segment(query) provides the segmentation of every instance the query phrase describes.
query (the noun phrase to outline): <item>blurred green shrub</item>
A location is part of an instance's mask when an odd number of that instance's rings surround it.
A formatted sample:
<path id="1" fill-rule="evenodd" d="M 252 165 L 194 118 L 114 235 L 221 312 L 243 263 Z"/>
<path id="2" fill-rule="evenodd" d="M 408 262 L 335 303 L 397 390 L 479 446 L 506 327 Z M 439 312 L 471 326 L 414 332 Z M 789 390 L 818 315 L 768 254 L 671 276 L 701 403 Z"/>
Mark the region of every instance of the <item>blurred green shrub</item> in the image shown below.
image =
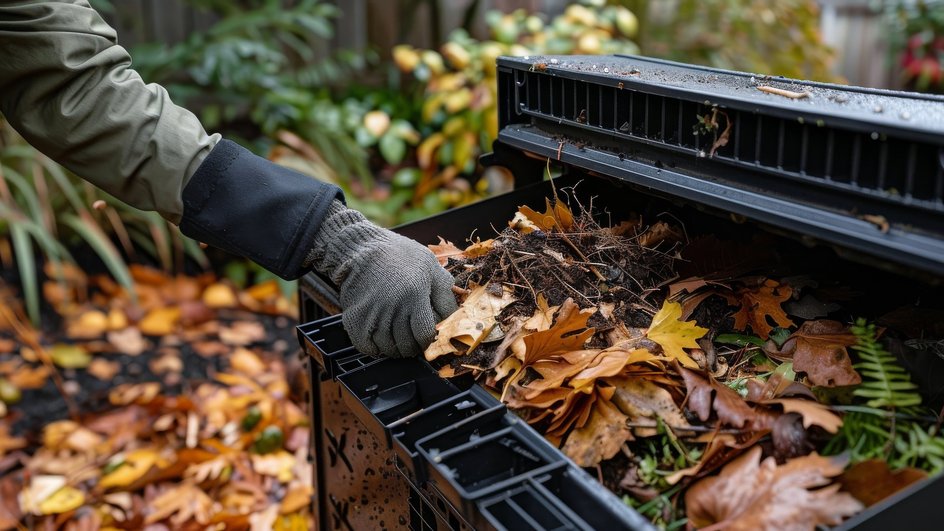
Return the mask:
<path id="1" fill-rule="evenodd" d="M 498 133 L 496 59 L 502 55 L 638 53 L 639 49 L 632 39 L 638 27 L 638 21 L 631 11 L 621 6 L 604 6 L 597 2 L 581 2 L 568 6 L 564 13 L 546 22 L 541 17 L 519 10 L 508 14 L 492 11 L 485 15 L 490 37 L 486 40 L 475 39 L 464 30 L 456 30 L 438 50 L 425 50 L 402 44 L 393 49 L 393 60 L 402 72 L 411 74 L 421 104 L 409 120 L 422 137 L 413 156 L 416 167 L 399 169 L 394 180 L 394 195 L 403 189 L 410 193 L 405 206 L 415 209 L 403 215 L 404 220 L 469 202 L 488 192 L 489 180 L 481 179 L 474 188 L 469 183 L 478 174 L 477 157 L 489 150 Z M 386 123 L 382 114 L 370 114 L 375 123 Z"/>
<path id="2" fill-rule="evenodd" d="M 186 256 L 204 266 L 208 265 L 204 253 L 194 241 L 181 235 L 176 227 L 153 212 L 144 212 L 129 206 L 75 177 L 27 144 L 5 121 L 0 120 L 0 259 L 5 269 L 16 266 L 28 314 L 36 324 L 40 316 L 40 270 L 44 269 L 52 279 L 61 280 L 68 275 L 68 266 L 76 264 L 71 251 L 85 244 L 98 256 L 116 280 L 130 291 L 133 284 L 124 258 L 136 259 L 136 252 L 144 252 L 169 271 L 181 267 Z M 114 241 L 125 251 L 122 255 Z"/>
<path id="3" fill-rule="evenodd" d="M 816 0 L 781 0 L 764 2 L 753 0 L 678 0 L 670 2 L 657 2 L 649 0 L 622 0 L 618 2 L 637 10 L 643 22 L 640 42 L 643 54 L 679 61 L 750 72 L 822 81 L 839 81 L 831 69 L 834 52 L 824 43 L 820 32 L 820 11 Z"/>
<path id="4" fill-rule="evenodd" d="M 187 0 L 192 6 L 215 13 L 219 20 L 206 31 L 191 34 L 186 40 L 173 46 L 152 42 L 131 49 L 135 67 L 147 81 L 159 83 L 166 87 L 176 103 L 197 111 L 206 129 L 224 131 L 229 138 L 241 138 L 247 143 L 259 142 L 259 151 L 265 151 L 269 140 L 282 130 L 294 131 L 319 148 L 327 164 L 338 174 L 370 178 L 364 153 L 335 116 L 343 112 L 335 107 L 327 89 L 348 79 L 351 74 L 364 68 L 374 55 L 349 51 L 327 53 L 327 42 L 334 34 L 334 20 L 339 14 L 338 8 L 325 0 Z"/>

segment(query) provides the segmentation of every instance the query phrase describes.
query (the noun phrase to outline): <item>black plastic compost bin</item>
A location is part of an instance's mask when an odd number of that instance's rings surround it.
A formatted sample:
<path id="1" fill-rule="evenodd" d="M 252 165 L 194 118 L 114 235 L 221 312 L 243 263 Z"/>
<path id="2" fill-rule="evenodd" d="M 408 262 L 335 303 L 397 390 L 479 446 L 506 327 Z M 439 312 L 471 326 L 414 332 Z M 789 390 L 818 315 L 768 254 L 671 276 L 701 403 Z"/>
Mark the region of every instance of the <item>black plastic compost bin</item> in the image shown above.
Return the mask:
<path id="1" fill-rule="evenodd" d="M 428 244 L 441 237 L 457 242 L 504 225 L 521 204 L 540 208 L 552 189 L 543 179 L 548 159 L 562 170 L 554 188 L 619 218 L 619 212 L 670 213 L 676 220 L 724 235 L 765 230 L 812 261 L 868 278 L 891 293 L 920 293 L 939 297 L 944 273 L 944 98 L 798 81 L 717 70 L 631 56 L 499 58 L 500 137 L 482 163 L 507 167 L 516 176 L 514 191 L 397 228 L 399 232 Z M 309 363 L 311 380 L 312 458 L 315 467 L 316 519 L 320 529 L 507 530 L 648 529 L 650 524 L 472 381 L 443 381 L 424 360 L 376 360 L 354 351 L 341 325 L 336 289 L 319 276 L 309 275 L 300 282 L 301 325 L 297 331 Z M 922 482 L 846 522 L 845 529 L 934 529 L 935 501 L 944 495 L 944 484 L 940 478 Z M 720 122 L 715 134 L 696 134 L 698 117 L 714 113 Z M 759 85 L 791 91 L 793 98 L 758 90 Z M 729 124 L 728 143 L 715 142 Z M 938 375 L 932 369 L 924 374 L 924 386 Z"/>

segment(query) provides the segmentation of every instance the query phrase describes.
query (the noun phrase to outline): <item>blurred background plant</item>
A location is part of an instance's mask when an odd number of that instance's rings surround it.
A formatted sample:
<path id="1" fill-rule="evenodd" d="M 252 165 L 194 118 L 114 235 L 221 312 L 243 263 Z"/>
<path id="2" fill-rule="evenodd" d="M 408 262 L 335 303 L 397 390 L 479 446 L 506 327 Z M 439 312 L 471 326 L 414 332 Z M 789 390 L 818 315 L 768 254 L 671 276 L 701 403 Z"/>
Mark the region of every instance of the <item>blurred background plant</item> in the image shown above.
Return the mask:
<path id="1" fill-rule="evenodd" d="M 129 206 L 70 174 L 30 146 L 0 118 L 0 260 L 6 273 L 3 280 L 13 280 L 21 285 L 28 314 L 35 324 L 40 318 L 40 288 L 43 275 L 62 281 L 68 279 L 78 262 L 88 266 L 90 257 L 97 258 L 119 284 L 130 290 L 132 284 L 126 260 L 155 262 L 168 271 L 181 270 L 187 257 L 204 268 L 209 265 L 205 255 L 196 242 L 182 236 L 177 228 L 153 212 L 144 212 Z"/>
<path id="2" fill-rule="evenodd" d="M 623 0 L 624 4 L 638 12 L 644 21 L 640 41 L 643 54 L 652 56 L 728 69 L 820 81 L 838 81 L 839 77 L 832 70 L 833 51 L 826 45 L 820 32 L 820 6 L 815 0 L 779 0 L 771 3 L 746 0 L 677 0 L 662 2 L 643 0 Z"/>
<path id="3" fill-rule="evenodd" d="M 894 36 L 892 43 L 893 64 L 897 66 L 898 73 L 906 88 L 923 92 L 944 93 L 944 0 L 919 0 L 913 1 L 891 3 L 887 9 L 891 28 L 890 35 Z"/>

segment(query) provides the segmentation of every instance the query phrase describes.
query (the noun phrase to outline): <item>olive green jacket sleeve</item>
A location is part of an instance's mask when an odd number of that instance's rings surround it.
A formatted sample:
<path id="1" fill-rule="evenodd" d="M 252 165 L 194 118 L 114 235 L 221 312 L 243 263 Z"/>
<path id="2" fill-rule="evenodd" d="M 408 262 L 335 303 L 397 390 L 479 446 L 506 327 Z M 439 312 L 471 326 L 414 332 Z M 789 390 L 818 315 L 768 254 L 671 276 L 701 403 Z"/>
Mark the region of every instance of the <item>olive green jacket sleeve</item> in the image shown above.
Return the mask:
<path id="1" fill-rule="evenodd" d="M 190 178 L 220 139 L 219 135 L 208 135 L 192 113 L 172 103 L 166 91 L 158 85 L 145 83 L 131 67 L 131 59 L 126 50 L 117 44 L 116 33 L 85 0 L 44 1 L 0 1 L 0 110 L 13 127 L 32 145 L 78 175 L 133 206 L 146 210 L 154 210 L 177 224 L 184 212 L 182 193 Z"/>

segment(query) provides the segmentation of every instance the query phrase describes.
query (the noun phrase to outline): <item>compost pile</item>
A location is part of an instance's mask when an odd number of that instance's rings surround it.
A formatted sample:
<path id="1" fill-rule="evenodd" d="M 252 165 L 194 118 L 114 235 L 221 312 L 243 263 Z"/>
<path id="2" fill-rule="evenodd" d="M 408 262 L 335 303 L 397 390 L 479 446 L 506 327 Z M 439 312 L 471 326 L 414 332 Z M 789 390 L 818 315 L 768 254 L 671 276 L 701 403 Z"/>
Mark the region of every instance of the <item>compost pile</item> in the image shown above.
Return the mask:
<path id="1" fill-rule="evenodd" d="M 888 350 L 885 330 L 861 319 L 848 323 L 823 318 L 841 308 L 843 287 L 821 286 L 810 276 L 769 277 L 775 259 L 761 247 L 710 236 L 690 237 L 681 223 L 634 218 L 616 221 L 592 215 L 594 206 L 548 198 L 543 213 L 524 206 L 494 239 L 476 241 L 463 249 L 443 240 L 429 247 L 455 278 L 461 307 L 437 326 L 438 336 L 424 354 L 444 377 L 474 377 L 572 459 L 660 527 L 672 529 L 684 526 L 717 529 L 812 529 L 819 525 L 835 525 L 871 504 L 944 468 L 944 445 L 938 415 L 928 408 L 909 374 Z M 897 344 L 933 350 L 940 342 L 899 338 Z"/>

